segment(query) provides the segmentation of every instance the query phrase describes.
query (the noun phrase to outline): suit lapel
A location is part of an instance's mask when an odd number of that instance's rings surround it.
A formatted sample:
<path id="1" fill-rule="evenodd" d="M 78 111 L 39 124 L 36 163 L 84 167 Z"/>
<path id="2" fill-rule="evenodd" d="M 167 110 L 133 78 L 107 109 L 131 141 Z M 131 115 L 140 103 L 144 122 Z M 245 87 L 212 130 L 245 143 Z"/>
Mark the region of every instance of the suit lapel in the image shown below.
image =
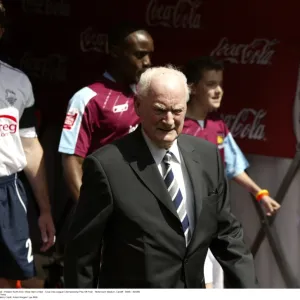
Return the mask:
<path id="1" fill-rule="evenodd" d="M 196 229 L 198 221 L 202 208 L 202 200 L 205 196 L 207 191 L 207 187 L 204 183 L 204 179 L 202 165 L 200 161 L 200 158 L 194 150 L 194 149 L 190 144 L 183 142 L 184 136 L 180 136 L 178 143 L 179 147 L 187 169 L 192 187 L 194 197 L 195 211 L 195 217 L 194 232 L 191 240 L 188 246 L 188 250 L 192 247 L 195 237 Z"/>
<path id="2" fill-rule="evenodd" d="M 142 135 L 140 127 L 132 134 L 137 138 L 133 139 L 136 145 L 132 145 L 132 151 L 131 155 L 135 159 L 132 159 L 129 163 L 131 167 L 139 178 L 140 178 L 145 185 L 164 206 L 179 220 L 175 207 L 166 188 L 165 184 L 155 162 L 147 145 Z"/>

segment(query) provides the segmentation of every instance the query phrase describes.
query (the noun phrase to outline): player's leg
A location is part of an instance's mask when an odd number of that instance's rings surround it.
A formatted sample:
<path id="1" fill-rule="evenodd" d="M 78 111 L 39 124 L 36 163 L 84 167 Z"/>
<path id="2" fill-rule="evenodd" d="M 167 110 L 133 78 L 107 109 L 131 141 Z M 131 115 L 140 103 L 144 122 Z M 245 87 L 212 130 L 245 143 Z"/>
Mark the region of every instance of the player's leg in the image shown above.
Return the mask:
<path id="1" fill-rule="evenodd" d="M 0 251 L 1 259 L 0 278 L 4 279 L 0 283 L 12 287 L 16 287 L 16 281 L 19 280 L 29 279 L 35 276 L 35 270 L 32 252 L 32 244 L 29 235 L 29 230 L 27 218 L 27 202 L 25 193 L 21 182 L 14 175 L 0 178 L 0 194 L 1 206 L 0 210 L 1 226 L 1 234 L 0 232 L 1 244 Z"/>
<path id="2" fill-rule="evenodd" d="M 0 288 L 7 288 L 11 289 L 16 287 L 16 281 L 12 280 L 8 280 L 4 278 L 0 278 Z"/>
<path id="3" fill-rule="evenodd" d="M 0 288 L 15 288 L 16 286 L 16 280 L 12 280 L 8 279 L 7 278 L 5 270 L 7 265 L 6 262 L 10 255 L 7 250 L 7 249 L 4 244 L 2 238 L 2 227 L 1 225 L 0 236 L 0 258 L 1 256 L 0 265 Z M 3 220 L 3 214 L 4 216 L 3 209 L 3 203 L 2 198 L 3 194 L 3 190 L 0 185 L 0 220 Z"/>

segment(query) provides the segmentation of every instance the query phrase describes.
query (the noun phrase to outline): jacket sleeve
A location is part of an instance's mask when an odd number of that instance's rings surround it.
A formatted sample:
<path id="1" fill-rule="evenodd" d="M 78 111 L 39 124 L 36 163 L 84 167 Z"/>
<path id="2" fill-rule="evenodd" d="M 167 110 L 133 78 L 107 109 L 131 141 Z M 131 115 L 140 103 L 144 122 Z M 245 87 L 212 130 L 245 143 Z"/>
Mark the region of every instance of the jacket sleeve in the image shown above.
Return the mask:
<path id="1" fill-rule="evenodd" d="M 255 275 L 254 262 L 253 257 L 245 243 L 243 237 L 243 230 L 240 224 L 231 212 L 228 187 L 228 184 L 224 174 L 224 167 L 219 153 L 217 153 L 218 159 L 218 170 L 219 175 L 218 192 L 219 197 L 217 205 L 218 231 L 216 236 L 211 243 L 210 249 L 223 268 L 226 282 L 230 288 L 257 288 L 258 286 L 257 280 Z"/>
<path id="2" fill-rule="evenodd" d="M 113 210 L 113 199 L 109 184 L 105 173 L 99 161 L 94 156 L 90 156 L 84 161 L 83 168 L 83 177 L 79 201 L 69 229 L 68 238 L 66 245 L 64 267 L 65 288 L 96 288 L 97 286 L 100 268 L 101 247 L 104 230 L 107 222 Z"/>

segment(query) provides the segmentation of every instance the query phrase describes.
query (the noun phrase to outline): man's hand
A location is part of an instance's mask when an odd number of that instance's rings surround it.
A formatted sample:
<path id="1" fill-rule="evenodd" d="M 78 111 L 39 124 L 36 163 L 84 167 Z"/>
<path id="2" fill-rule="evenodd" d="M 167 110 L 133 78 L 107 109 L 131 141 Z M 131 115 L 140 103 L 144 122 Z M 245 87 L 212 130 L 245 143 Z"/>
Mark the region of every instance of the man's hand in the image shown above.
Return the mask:
<path id="1" fill-rule="evenodd" d="M 265 196 L 260 200 L 262 204 L 265 209 L 266 213 L 267 216 L 271 216 L 275 214 L 280 207 L 281 207 L 280 204 L 273 199 L 269 196 Z"/>
<path id="2" fill-rule="evenodd" d="M 42 247 L 39 249 L 43 252 L 47 251 L 48 249 L 54 245 L 55 241 L 55 229 L 52 217 L 50 212 L 48 213 L 41 213 L 38 222 L 41 233 L 41 235 L 43 243 Z"/>
<path id="3" fill-rule="evenodd" d="M 245 188 L 255 197 L 256 195 L 261 189 L 245 172 L 244 172 L 233 178 L 236 182 Z M 273 199 L 269 196 L 265 195 L 260 201 L 264 208 L 267 216 L 271 216 L 275 214 L 280 207 L 280 204 Z"/>

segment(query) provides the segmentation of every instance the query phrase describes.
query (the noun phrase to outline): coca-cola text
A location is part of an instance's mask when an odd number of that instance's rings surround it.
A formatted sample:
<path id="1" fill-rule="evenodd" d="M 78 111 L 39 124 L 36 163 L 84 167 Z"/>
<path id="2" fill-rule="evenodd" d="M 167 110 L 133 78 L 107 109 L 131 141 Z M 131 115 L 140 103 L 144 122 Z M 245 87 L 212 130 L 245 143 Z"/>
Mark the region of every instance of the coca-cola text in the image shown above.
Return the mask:
<path id="1" fill-rule="evenodd" d="M 89 27 L 83 31 L 80 36 L 80 47 L 83 52 L 89 52 L 93 51 L 103 53 L 107 52 L 106 51 L 107 35 L 105 34 L 94 31 L 92 27 Z"/>
<path id="2" fill-rule="evenodd" d="M 160 3 L 159 4 L 159 0 L 151 0 L 147 6 L 146 15 L 146 23 L 150 26 L 159 26 L 178 28 L 182 28 L 199 29 L 201 26 L 201 14 L 196 12 L 202 3 L 202 0 L 178 0 L 176 4 L 172 5 L 168 5 Z"/>
<path id="3" fill-rule="evenodd" d="M 211 56 L 221 57 L 224 61 L 228 61 L 232 63 L 266 65 L 270 65 L 275 52 L 274 46 L 279 43 L 277 40 L 259 39 L 254 39 L 251 43 L 247 44 L 230 44 L 228 38 L 224 37 L 220 41 L 216 48 L 211 52 Z"/>
<path id="4" fill-rule="evenodd" d="M 33 13 L 43 15 L 67 16 L 70 16 L 70 6 L 69 1 L 63 0 L 56 1 L 50 0 L 22 0 L 22 6 L 25 13 Z"/>
<path id="5" fill-rule="evenodd" d="M 265 117 L 267 113 L 265 110 L 261 109 L 257 111 L 253 109 L 249 108 L 243 108 L 239 113 L 235 115 L 231 114 L 226 114 L 222 116 L 225 122 L 230 130 L 232 135 L 237 138 L 244 139 L 246 138 L 252 140 L 262 140 L 262 141 L 266 139 L 265 134 L 265 125 L 261 123 Z M 251 119 L 253 119 L 252 121 L 251 123 Z"/>
<path id="6" fill-rule="evenodd" d="M 37 57 L 33 56 L 31 52 L 27 52 L 22 58 L 20 63 L 22 68 L 32 76 L 38 79 L 45 79 L 51 81 L 66 81 L 66 66 L 67 58 L 59 54 L 52 54 L 46 57 Z"/>

